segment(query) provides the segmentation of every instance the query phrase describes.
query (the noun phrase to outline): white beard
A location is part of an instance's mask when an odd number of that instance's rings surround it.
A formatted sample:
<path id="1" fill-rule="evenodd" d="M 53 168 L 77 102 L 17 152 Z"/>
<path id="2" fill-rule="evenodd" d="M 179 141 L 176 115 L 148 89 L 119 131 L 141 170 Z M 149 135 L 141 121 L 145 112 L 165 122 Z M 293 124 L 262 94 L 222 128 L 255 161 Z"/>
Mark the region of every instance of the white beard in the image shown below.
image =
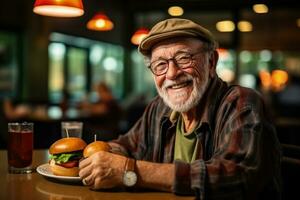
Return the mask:
<path id="1" fill-rule="evenodd" d="M 164 102 L 173 110 L 179 112 L 186 112 L 188 111 L 197 105 L 200 101 L 202 97 L 208 86 L 209 76 L 209 71 L 206 66 L 204 66 L 202 72 L 197 74 L 201 77 L 193 77 L 192 75 L 185 73 L 177 78 L 176 80 L 170 80 L 166 79 L 163 84 L 161 88 L 159 88 L 156 83 L 155 85 L 159 95 L 163 98 Z M 168 86 L 184 82 L 186 82 L 187 81 L 192 81 L 193 87 L 193 89 L 189 97 L 187 91 L 182 91 L 177 93 L 175 97 L 171 98 L 170 97 L 167 92 L 167 90 Z M 183 97 L 186 96 L 188 100 L 180 101 L 176 101 L 177 97 Z M 198 73 L 199 72 L 199 71 L 195 69 Z"/>

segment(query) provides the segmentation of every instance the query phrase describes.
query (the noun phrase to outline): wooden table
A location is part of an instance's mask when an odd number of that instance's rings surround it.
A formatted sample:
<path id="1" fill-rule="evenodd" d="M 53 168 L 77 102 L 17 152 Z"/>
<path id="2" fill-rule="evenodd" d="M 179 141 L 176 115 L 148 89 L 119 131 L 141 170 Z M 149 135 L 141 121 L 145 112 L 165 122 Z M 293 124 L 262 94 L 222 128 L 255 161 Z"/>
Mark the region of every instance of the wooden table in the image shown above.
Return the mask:
<path id="1" fill-rule="evenodd" d="M 195 197 L 189 197 L 177 196 L 171 193 L 157 192 L 143 192 L 99 191 L 92 191 L 87 187 L 80 184 L 67 184 L 64 182 L 59 182 L 47 179 L 36 172 L 29 174 L 9 174 L 7 170 L 7 154 L 6 150 L 0 150 L 0 200 L 42 200 L 46 199 L 73 200 L 95 200 L 99 199 L 104 200 L 133 200 L 137 199 L 141 200 L 151 200 L 155 199 L 164 200 L 191 200 Z M 48 158 L 47 150 L 35 150 L 33 157 L 33 166 L 36 167 L 47 162 Z"/>

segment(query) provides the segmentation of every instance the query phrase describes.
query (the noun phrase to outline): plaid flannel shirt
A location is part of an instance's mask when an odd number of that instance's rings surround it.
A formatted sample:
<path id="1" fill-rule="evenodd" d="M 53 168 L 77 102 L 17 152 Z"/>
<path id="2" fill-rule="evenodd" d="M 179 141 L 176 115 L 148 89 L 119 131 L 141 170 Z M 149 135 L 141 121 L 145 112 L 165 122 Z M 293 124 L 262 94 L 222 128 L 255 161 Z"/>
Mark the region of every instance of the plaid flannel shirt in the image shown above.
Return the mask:
<path id="1" fill-rule="evenodd" d="M 142 116 L 131 129 L 127 134 L 121 136 L 112 142 L 116 143 L 123 149 L 124 153 L 138 160 L 143 160 L 161 163 L 175 163 L 175 181 L 173 187 L 174 194 L 184 195 L 195 194 L 197 199 L 228 199 L 232 200 L 241 199 L 281 199 L 281 177 L 280 173 L 281 151 L 275 130 L 267 114 L 266 107 L 260 95 L 253 90 L 239 86 L 229 86 L 217 77 L 212 79 L 208 88 L 197 108 L 200 115 L 200 126 L 195 132 L 197 135 L 199 144 L 197 159 L 191 163 L 187 163 L 180 161 L 173 161 L 176 127 L 176 123 L 170 121 L 170 115 L 172 111 L 164 103 L 160 97 L 156 97 L 147 107 Z"/>

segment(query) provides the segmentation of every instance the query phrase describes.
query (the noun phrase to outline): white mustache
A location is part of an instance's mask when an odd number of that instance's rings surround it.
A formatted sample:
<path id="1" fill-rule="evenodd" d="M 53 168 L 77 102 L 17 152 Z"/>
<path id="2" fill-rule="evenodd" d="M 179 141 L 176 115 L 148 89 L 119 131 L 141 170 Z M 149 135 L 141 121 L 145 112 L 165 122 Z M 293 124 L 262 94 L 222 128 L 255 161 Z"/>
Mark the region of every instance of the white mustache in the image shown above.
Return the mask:
<path id="1" fill-rule="evenodd" d="M 163 90 L 171 86 L 179 84 L 183 82 L 192 81 L 194 80 L 192 76 L 188 74 L 187 75 L 183 75 L 174 80 L 170 80 L 166 79 L 163 84 L 162 87 Z"/>

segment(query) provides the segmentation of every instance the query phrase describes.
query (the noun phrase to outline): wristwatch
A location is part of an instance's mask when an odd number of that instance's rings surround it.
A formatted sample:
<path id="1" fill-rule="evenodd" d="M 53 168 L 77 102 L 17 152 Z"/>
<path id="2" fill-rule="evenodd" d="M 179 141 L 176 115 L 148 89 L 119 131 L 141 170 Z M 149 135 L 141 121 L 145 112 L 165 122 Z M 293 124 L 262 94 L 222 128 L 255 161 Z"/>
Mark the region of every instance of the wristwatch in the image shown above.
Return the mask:
<path id="1" fill-rule="evenodd" d="M 123 177 L 123 184 L 128 187 L 130 187 L 134 186 L 137 182 L 137 175 L 135 171 L 135 167 L 136 161 L 135 159 L 127 158 L 125 165 L 125 169 Z"/>

